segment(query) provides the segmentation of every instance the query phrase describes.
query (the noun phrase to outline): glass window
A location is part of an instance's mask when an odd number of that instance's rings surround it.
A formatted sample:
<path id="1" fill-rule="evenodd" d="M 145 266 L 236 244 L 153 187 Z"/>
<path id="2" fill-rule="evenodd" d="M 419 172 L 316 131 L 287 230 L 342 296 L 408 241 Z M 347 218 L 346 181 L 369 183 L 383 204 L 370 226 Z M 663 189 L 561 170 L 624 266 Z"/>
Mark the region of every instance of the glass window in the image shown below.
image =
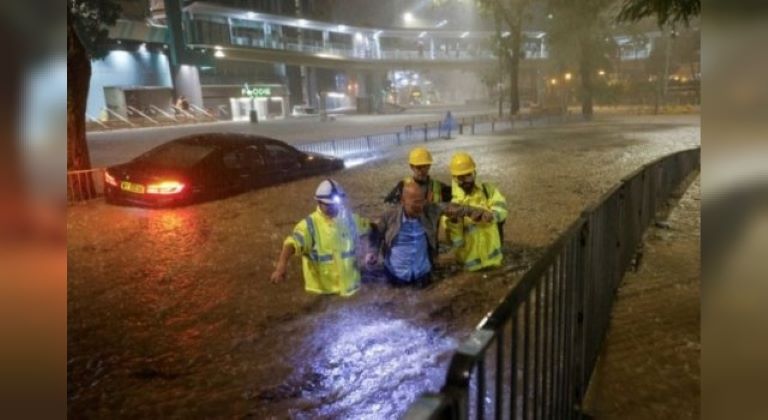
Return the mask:
<path id="1" fill-rule="evenodd" d="M 265 146 L 266 157 L 270 164 L 281 166 L 288 163 L 295 163 L 298 158 L 297 152 L 289 147 L 274 143 L 267 143 Z"/>
<path id="2" fill-rule="evenodd" d="M 180 168 L 191 167 L 206 157 L 215 150 L 215 146 L 203 145 L 199 145 L 173 142 L 161 146 L 157 148 L 153 149 L 138 157 L 136 161 L 165 167 Z"/>

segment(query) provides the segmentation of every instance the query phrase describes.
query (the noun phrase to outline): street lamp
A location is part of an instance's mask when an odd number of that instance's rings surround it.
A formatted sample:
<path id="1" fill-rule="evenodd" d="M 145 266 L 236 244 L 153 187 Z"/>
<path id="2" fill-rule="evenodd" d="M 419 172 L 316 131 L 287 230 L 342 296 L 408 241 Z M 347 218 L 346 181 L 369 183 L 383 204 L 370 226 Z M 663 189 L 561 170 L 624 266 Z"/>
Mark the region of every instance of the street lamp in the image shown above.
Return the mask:
<path id="1" fill-rule="evenodd" d="M 599 70 L 598 72 L 599 76 L 605 76 L 606 72 L 603 70 Z"/>
<path id="2" fill-rule="evenodd" d="M 558 82 L 556 78 L 553 78 L 550 80 L 550 84 L 554 86 L 555 84 L 556 86 Z"/>
<path id="3" fill-rule="evenodd" d="M 407 23 L 411 23 L 414 19 L 414 17 L 412 13 L 410 12 L 406 12 L 403 14 L 403 18 L 406 24 Z"/>
<path id="4" fill-rule="evenodd" d="M 572 74 L 570 73 L 565 73 L 564 78 L 566 81 L 570 81 L 572 78 Z"/>

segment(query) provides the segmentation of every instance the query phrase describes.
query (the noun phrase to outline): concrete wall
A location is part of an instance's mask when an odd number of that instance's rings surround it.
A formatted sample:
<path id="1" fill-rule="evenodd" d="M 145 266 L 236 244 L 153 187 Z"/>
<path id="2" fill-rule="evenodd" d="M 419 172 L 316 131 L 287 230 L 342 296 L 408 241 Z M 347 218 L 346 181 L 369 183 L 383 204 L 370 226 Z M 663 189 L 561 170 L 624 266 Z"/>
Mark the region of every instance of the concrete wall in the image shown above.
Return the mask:
<path id="1" fill-rule="evenodd" d="M 164 53 L 145 51 L 130 51 L 119 50 L 110 52 L 103 60 L 96 60 L 92 62 L 92 74 L 88 99 L 87 112 L 90 116 L 98 118 L 101 111 L 106 105 L 104 87 L 160 86 L 165 87 L 172 87 L 172 82 L 168 59 Z"/>

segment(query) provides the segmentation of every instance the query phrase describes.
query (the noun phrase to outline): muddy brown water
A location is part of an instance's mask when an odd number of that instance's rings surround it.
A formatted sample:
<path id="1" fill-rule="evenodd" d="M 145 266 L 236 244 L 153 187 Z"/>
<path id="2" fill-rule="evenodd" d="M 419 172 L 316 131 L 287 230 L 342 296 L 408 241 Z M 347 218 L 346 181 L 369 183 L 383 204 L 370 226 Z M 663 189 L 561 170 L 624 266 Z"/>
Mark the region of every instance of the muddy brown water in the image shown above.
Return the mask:
<path id="1" fill-rule="evenodd" d="M 312 178 L 248 193 L 225 200 L 176 209 L 156 210 L 112 206 L 97 202 L 69 207 L 68 221 L 68 414 L 73 417 L 189 418 L 236 417 L 265 418 L 398 418 L 420 392 L 439 390 L 452 350 L 519 279 L 520 275 L 593 199 L 638 167 L 658 157 L 700 145 L 699 116 L 651 117 L 611 117 L 588 123 L 522 130 L 502 135 L 466 137 L 427 144 L 435 158 L 432 176 L 448 181 L 447 163 L 455 150 L 469 151 L 478 163 L 478 179 L 496 184 L 508 199 L 510 212 L 505 228 L 505 269 L 480 273 L 461 273 L 449 265 L 441 270 L 437 281 L 427 289 L 392 288 L 375 278 L 367 278 L 362 290 L 350 299 L 304 294 L 299 264 L 293 260 L 285 283 L 273 286 L 268 280 L 281 244 L 295 223 L 313 210 L 312 195 L 320 178 Z M 408 170 L 404 160 L 409 148 L 400 148 L 376 161 L 332 175 L 349 191 L 351 208 L 366 216 L 374 216 L 382 210 L 381 198 Z"/>

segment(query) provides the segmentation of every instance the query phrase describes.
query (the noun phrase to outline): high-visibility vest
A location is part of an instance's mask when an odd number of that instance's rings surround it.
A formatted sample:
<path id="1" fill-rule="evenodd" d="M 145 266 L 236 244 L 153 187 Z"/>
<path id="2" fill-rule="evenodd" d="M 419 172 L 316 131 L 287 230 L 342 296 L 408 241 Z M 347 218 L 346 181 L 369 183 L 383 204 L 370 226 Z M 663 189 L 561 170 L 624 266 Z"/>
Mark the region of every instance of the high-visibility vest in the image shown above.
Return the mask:
<path id="1" fill-rule="evenodd" d="M 448 221 L 447 226 L 448 235 L 456 252 L 456 259 L 466 270 L 473 271 L 488 267 L 500 266 L 502 261 L 501 240 L 497 223 L 503 222 L 506 218 L 508 213 L 506 199 L 496 188 L 489 184 L 476 184 L 470 194 L 466 194 L 454 179 L 452 183 L 452 202 L 490 210 L 494 216 L 494 222 L 488 223 L 482 223 L 474 222 L 470 217 L 464 217 L 456 222 Z"/>
<path id="2" fill-rule="evenodd" d="M 426 193 L 425 198 L 427 202 L 439 203 L 442 202 L 442 184 L 441 182 L 430 177 L 427 183 L 426 188 Z M 414 181 L 413 177 L 408 176 L 403 180 L 404 184 Z"/>
<path id="3" fill-rule="evenodd" d="M 284 244 L 291 244 L 302 259 L 302 268 L 306 292 L 325 294 L 339 294 L 343 296 L 349 296 L 355 293 L 360 287 L 360 274 L 356 261 L 356 251 L 360 236 L 368 235 L 370 228 L 369 220 L 352 213 L 347 214 L 341 213 L 335 218 L 327 217 L 319 208 L 295 226 L 292 235 L 285 239 Z"/>

